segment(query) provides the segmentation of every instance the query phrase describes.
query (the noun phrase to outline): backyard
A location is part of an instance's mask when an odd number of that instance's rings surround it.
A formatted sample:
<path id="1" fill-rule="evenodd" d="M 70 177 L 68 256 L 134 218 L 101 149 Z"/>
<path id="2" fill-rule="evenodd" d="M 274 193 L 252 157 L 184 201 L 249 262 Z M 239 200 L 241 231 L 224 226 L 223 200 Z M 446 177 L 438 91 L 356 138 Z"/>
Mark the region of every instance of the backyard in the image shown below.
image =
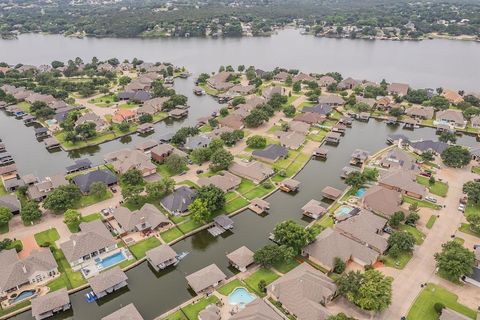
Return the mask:
<path id="1" fill-rule="evenodd" d="M 427 187 L 431 193 L 442 197 L 446 197 L 448 190 L 448 184 L 440 181 L 435 181 L 434 183 L 430 183 L 430 182 L 429 178 L 422 176 L 416 176 L 416 181 L 420 184 Z"/>

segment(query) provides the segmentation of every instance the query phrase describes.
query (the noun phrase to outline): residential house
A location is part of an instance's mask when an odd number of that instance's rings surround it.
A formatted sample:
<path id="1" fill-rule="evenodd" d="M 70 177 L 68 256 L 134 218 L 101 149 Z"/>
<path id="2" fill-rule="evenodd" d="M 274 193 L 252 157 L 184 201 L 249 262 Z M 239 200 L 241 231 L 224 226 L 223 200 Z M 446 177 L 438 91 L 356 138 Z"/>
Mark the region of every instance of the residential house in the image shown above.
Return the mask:
<path id="1" fill-rule="evenodd" d="M 305 135 L 307 135 L 308 134 L 310 129 L 310 125 L 307 123 L 293 120 L 288 123 L 289 130 L 295 132 Z"/>
<path id="2" fill-rule="evenodd" d="M 266 147 L 267 148 L 261 149 L 259 149 L 252 151 L 252 154 L 253 158 L 271 163 L 273 163 L 282 158 L 287 158 L 288 156 L 288 149 L 285 147 L 281 145 L 277 144 L 271 144 Z"/>
<path id="3" fill-rule="evenodd" d="M 159 210 L 153 204 L 145 203 L 141 209 L 132 211 L 125 207 L 118 207 L 114 209 L 112 214 L 119 228 L 115 228 L 121 237 L 122 236 L 131 232 L 140 232 L 147 234 L 154 230 L 171 225 L 171 221 Z M 111 220 L 110 223 L 112 225 Z"/>
<path id="4" fill-rule="evenodd" d="M 46 178 L 42 181 L 29 186 L 28 185 L 27 194 L 32 200 L 41 201 L 46 198 L 48 194 L 56 188 L 68 185 L 68 182 L 63 175 L 57 174 Z"/>
<path id="5" fill-rule="evenodd" d="M 451 90 L 447 89 L 443 89 L 441 95 L 452 104 L 456 105 L 464 101 L 463 97 L 458 92 Z"/>
<path id="6" fill-rule="evenodd" d="M 362 96 L 356 96 L 356 103 L 362 103 L 368 105 L 372 110 L 376 105 L 377 103 L 375 99 L 371 98 L 365 98 Z"/>
<path id="7" fill-rule="evenodd" d="M 409 89 L 409 85 L 408 84 L 400 83 L 392 83 L 387 86 L 387 92 L 392 95 L 404 96 L 407 95 Z"/>
<path id="8" fill-rule="evenodd" d="M 259 184 L 274 174 L 274 172 L 272 168 L 262 163 L 257 161 L 245 162 L 234 161 L 229 167 L 228 171 L 240 177 L 248 179 L 252 181 L 256 184 Z"/>
<path id="9" fill-rule="evenodd" d="M 274 94 L 282 94 L 282 87 L 276 86 L 271 86 L 264 88 L 262 91 L 262 98 L 263 96 L 266 100 L 270 100 Z"/>
<path id="10" fill-rule="evenodd" d="M 312 320 L 325 319 L 330 316 L 330 312 L 326 309 L 326 305 L 333 300 L 337 293 L 337 288 L 335 283 L 327 276 L 307 263 L 303 263 L 298 266 L 267 286 L 267 294 L 271 297 L 280 302 L 283 308 L 284 308 L 297 319 L 302 320 Z"/>
<path id="11" fill-rule="evenodd" d="M 21 207 L 21 203 L 18 198 L 15 194 L 6 194 L 8 195 L 0 196 L 0 209 L 1 207 L 9 209 L 12 214 L 16 214 L 20 213 Z"/>
<path id="12" fill-rule="evenodd" d="M 415 175 L 410 172 L 401 169 L 394 171 L 390 172 L 383 176 L 379 181 L 379 185 L 389 189 L 395 190 L 409 196 L 419 199 L 421 199 L 425 196 L 427 192 L 425 187 L 417 183 L 415 179 Z"/>
<path id="13" fill-rule="evenodd" d="M 212 264 L 208 266 L 187 276 L 186 279 L 190 287 L 198 294 L 206 292 L 210 292 L 227 278 L 225 274 L 220 270 L 216 264 Z"/>
<path id="14" fill-rule="evenodd" d="M 193 202 L 196 196 L 196 191 L 186 186 L 181 186 L 172 193 L 163 198 L 161 201 L 162 206 L 170 213 L 174 215 L 178 215 L 188 210 L 188 206 Z"/>
<path id="15" fill-rule="evenodd" d="M 303 214 L 306 216 L 316 220 L 323 216 L 327 211 L 326 208 L 323 207 L 319 201 L 312 199 L 306 204 L 302 207 Z"/>
<path id="16" fill-rule="evenodd" d="M 213 185 L 221 189 L 222 191 L 227 192 L 235 190 L 239 186 L 241 182 L 241 178 L 228 172 L 222 172 L 222 173 L 209 177 L 200 177 L 196 183 L 201 187 L 211 185 Z"/>
<path id="17" fill-rule="evenodd" d="M 210 87 L 219 91 L 225 91 L 233 87 L 235 85 L 232 83 L 228 82 L 229 77 L 234 74 L 233 73 L 224 71 L 222 71 L 207 79 L 207 83 Z"/>
<path id="18" fill-rule="evenodd" d="M 156 173 L 156 167 L 151 161 L 149 156 L 142 152 L 138 150 L 124 149 L 110 153 L 105 156 L 105 162 L 111 164 L 115 172 L 119 174 L 123 174 L 132 169 L 136 169 L 142 172 L 142 175 L 145 177 L 152 175 Z"/>
<path id="19" fill-rule="evenodd" d="M 327 87 L 332 84 L 336 83 L 336 81 L 333 77 L 329 76 L 322 76 L 317 82 L 320 87 Z"/>
<path id="20" fill-rule="evenodd" d="M 242 272 L 246 271 L 248 267 L 254 263 L 254 253 L 249 249 L 245 246 L 243 246 L 226 255 L 230 265 Z"/>
<path id="21" fill-rule="evenodd" d="M 242 95 L 245 95 L 250 94 L 255 92 L 256 88 L 254 85 L 244 85 L 238 84 L 229 89 L 230 92 L 235 93 Z"/>
<path id="22" fill-rule="evenodd" d="M 480 116 L 478 115 L 476 116 L 474 116 L 470 118 L 470 121 L 472 128 L 479 129 L 480 127 Z"/>
<path id="23" fill-rule="evenodd" d="M 335 94 L 331 94 L 327 95 L 321 95 L 318 99 L 318 103 L 319 105 L 336 106 L 340 106 L 345 104 L 345 103 L 344 99 L 340 96 Z"/>
<path id="24" fill-rule="evenodd" d="M 108 123 L 99 116 L 91 111 L 80 116 L 75 122 L 75 126 L 76 126 L 87 123 L 94 123 L 96 131 L 101 132 L 105 130 L 109 127 Z"/>
<path id="25" fill-rule="evenodd" d="M 280 140 L 280 144 L 283 146 L 292 150 L 297 150 L 304 143 L 305 139 L 305 135 L 300 133 L 291 131 L 287 132 L 281 131 L 277 131 L 276 133 L 275 131 L 275 136 Z"/>
<path id="26" fill-rule="evenodd" d="M 370 154 L 369 152 L 361 149 L 356 149 L 352 154 L 350 164 L 355 165 L 361 166 L 365 163 L 368 158 Z"/>
<path id="27" fill-rule="evenodd" d="M 60 248 L 63 252 L 67 260 L 74 271 L 80 270 L 86 263 L 90 263 L 94 259 L 103 256 L 117 250 L 117 244 L 110 232 L 100 219 L 89 222 L 82 222 L 80 225 L 81 232 L 77 233 L 71 235 L 69 240 L 60 244 Z"/>
<path id="28" fill-rule="evenodd" d="M 188 150 L 195 150 L 195 149 L 208 147 L 211 141 L 211 139 L 205 134 L 200 134 L 195 136 L 187 137 L 186 141 L 184 145 L 184 148 Z"/>
<path id="29" fill-rule="evenodd" d="M 307 123 L 312 125 L 314 124 L 318 124 L 323 122 L 326 120 L 326 116 L 322 114 L 315 112 L 303 112 L 301 113 L 296 115 L 294 118 L 295 121 L 299 121 Z"/>
<path id="30" fill-rule="evenodd" d="M 102 298 L 108 294 L 118 290 L 127 286 L 127 281 L 128 277 L 119 267 L 115 267 L 99 274 L 92 278 L 88 279 L 88 283 L 90 286 L 93 292 L 98 298 Z"/>
<path id="31" fill-rule="evenodd" d="M 206 308 L 200 311 L 198 315 L 198 320 L 221 320 L 221 309 L 217 306 L 214 304 L 209 304 Z"/>
<path id="32" fill-rule="evenodd" d="M 37 320 L 41 320 L 52 316 L 61 312 L 69 310 L 71 307 L 71 305 L 68 293 L 66 289 L 62 287 L 62 289 L 48 293 L 47 294 L 33 299 L 31 304 L 32 312 L 32 316 Z"/>
<path id="33" fill-rule="evenodd" d="M 353 79 L 354 78 L 349 77 L 349 78 L 344 79 L 338 83 L 337 88 L 341 90 L 351 90 L 355 88 L 357 86 L 361 84 L 361 82 Z"/>
<path id="34" fill-rule="evenodd" d="M 178 261 L 177 254 L 168 244 L 163 244 L 159 246 L 149 250 L 146 253 L 146 257 L 151 266 L 158 272 L 166 268 L 171 265 L 175 265 Z"/>
<path id="35" fill-rule="evenodd" d="M 344 235 L 338 231 L 331 228 L 328 228 L 324 230 L 317 236 L 315 241 L 305 247 L 302 251 L 305 256 L 311 261 L 330 271 L 335 267 L 335 258 L 340 258 L 343 262 L 348 262 L 352 261 L 362 266 L 373 265 L 377 260 L 379 256 L 378 252 Z"/>
<path id="36" fill-rule="evenodd" d="M 437 112 L 436 117 L 436 121 L 440 123 L 445 123 L 450 125 L 456 128 L 465 128 L 466 124 L 463 114 L 461 110 L 451 109 L 441 111 Z"/>
<path id="37" fill-rule="evenodd" d="M 381 97 L 377 99 L 375 104 L 378 109 L 382 111 L 388 111 L 392 106 L 392 100 L 388 97 Z"/>
<path id="38" fill-rule="evenodd" d="M 395 147 L 388 152 L 381 160 L 381 166 L 385 168 L 397 170 L 397 169 L 401 169 L 412 172 L 417 173 L 420 171 L 420 168 L 415 157 L 403 150 L 397 147 Z"/>
<path id="39" fill-rule="evenodd" d="M 433 118 L 435 110 L 433 107 L 417 106 L 413 106 L 405 110 L 406 115 L 418 120 L 428 120 Z"/>
<path id="40" fill-rule="evenodd" d="M 156 140 L 152 139 L 146 139 L 148 140 L 144 140 L 135 146 L 136 149 L 142 152 L 147 153 L 157 146 L 158 146 L 158 142 Z"/>
<path id="41" fill-rule="evenodd" d="M 384 216 L 389 217 L 393 216 L 394 213 L 400 211 L 407 213 L 406 210 L 401 207 L 403 201 L 401 192 L 395 190 L 382 187 L 382 186 L 377 185 L 369 188 L 362 197 L 361 202 L 364 208 Z"/>
<path id="42" fill-rule="evenodd" d="M 84 194 L 89 194 L 91 186 L 95 183 L 103 183 L 105 186 L 110 187 L 117 184 L 118 180 L 116 176 L 108 169 L 98 169 L 96 170 L 90 171 L 86 173 L 75 176 L 72 180 L 73 183 L 79 187 L 80 191 Z"/>
<path id="43" fill-rule="evenodd" d="M 292 81 L 295 82 L 301 81 L 299 82 L 308 81 L 314 81 L 315 79 L 315 78 L 309 75 L 302 72 L 299 73 L 293 77 Z"/>
<path id="44" fill-rule="evenodd" d="M 18 294 L 24 287 L 31 284 L 42 285 L 56 278 L 59 274 L 57 263 L 49 248 L 43 248 L 38 250 L 32 250 L 28 256 L 21 259 L 15 249 L 3 250 L 0 253 L 0 299 L 7 299 L 9 295 L 15 292 Z"/>
<path id="45" fill-rule="evenodd" d="M 439 141 L 425 140 L 421 140 L 423 141 L 411 142 L 409 144 L 410 148 L 416 153 L 421 155 L 425 152 L 431 152 L 434 154 L 440 155 L 447 147 L 448 149 L 448 144 L 444 142 Z"/>
<path id="46" fill-rule="evenodd" d="M 471 318 L 462 314 L 447 307 L 444 307 L 441 312 L 439 319 L 440 320 L 470 320 Z"/>
<path id="47" fill-rule="evenodd" d="M 125 109 L 118 109 L 114 114 L 112 117 L 112 122 L 115 123 L 119 124 L 123 122 L 132 123 L 130 122 L 135 122 L 137 119 L 137 114 L 135 110 Z"/>
<path id="48" fill-rule="evenodd" d="M 13 179 L 3 180 L 3 185 L 5 190 L 10 193 L 13 192 L 17 191 L 18 189 L 19 188 L 25 185 L 23 181 L 23 180 L 16 178 L 11 178 Z"/>
<path id="49" fill-rule="evenodd" d="M 174 154 L 175 148 L 169 144 L 163 143 L 156 146 L 152 149 L 150 151 L 151 159 L 156 162 L 160 164 L 164 163 L 165 159 L 166 160 L 173 152 Z"/>
<path id="50" fill-rule="evenodd" d="M 290 74 L 284 71 L 282 71 L 273 76 L 274 81 L 285 82 L 290 75 Z"/>
<path id="51" fill-rule="evenodd" d="M 249 303 L 243 308 L 238 312 L 233 315 L 229 320 L 280 320 L 285 319 L 277 313 L 279 312 L 276 311 L 269 305 L 263 300 L 258 298 L 253 301 Z M 199 320 L 208 320 L 203 318 Z"/>
<path id="52" fill-rule="evenodd" d="M 225 117 L 221 118 L 218 119 L 218 122 L 221 127 L 227 127 L 236 130 L 240 130 L 244 128 L 244 124 L 243 121 L 244 117 L 242 115 L 238 114 L 230 114 Z"/>
<path id="53" fill-rule="evenodd" d="M 88 158 L 85 158 L 81 159 L 76 159 L 74 162 L 74 164 L 66 167 L 66 173 L 69 174 L 85 170 L 90 169 L 92 165 L 92 163 Z M 31 184 L 35 182 L 37 181 L 35 181 L 31 183 L 28 183 L 25 181 L 26 184 Z"/>
<path id="54" fill-rule="evenodd" d="M 117 310 L 109 315 L 102 318 L 101 320 L 144 320 L 144 319 L 136 308 L 133 303 L 131 303 Z"/>
<path id="55" fill-rule="evenodd" d="M 168 101 L 168 97 L 158 97 L 145 101 L 142 106 L 140 106 L 137 110 L 137 114 L 140 116 L 146 114 L 150 115 L 152 116 L 161 111 L 162 111 L 164 102 Z"/>
<path id="56" fill-rule="evenodd" d="M 333 110 L 332 106 L 324 104 L 317 104 L 317 105 L 310 107 L 307 106 L 302 109 L 301 111 L 302 113 L 311 112 L 316 113 L 323 116 L 327 117 Z"/>

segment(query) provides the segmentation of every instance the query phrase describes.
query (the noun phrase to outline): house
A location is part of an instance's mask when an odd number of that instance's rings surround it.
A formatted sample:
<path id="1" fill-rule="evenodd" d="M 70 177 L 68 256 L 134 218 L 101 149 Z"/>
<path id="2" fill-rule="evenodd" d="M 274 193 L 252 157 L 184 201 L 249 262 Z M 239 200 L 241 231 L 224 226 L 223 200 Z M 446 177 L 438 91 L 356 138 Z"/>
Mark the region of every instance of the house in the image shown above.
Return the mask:
<path id="1" fill-rule="evenodd" d="M 241 182 L 241 178 L 228 172 L 223 172 L 219 174 L 209 177 L 200 177 L 196 183 L 201 187 L 211 185 L 213 185 L 225 192 L 233 191 L 239 186 Z"/>
<path id="2" fill-rule="evenodd" d="M 169 116 L 175 119 L 180 119 L 188 115 L 188 111 L 187 109 L 175 108 L 169 112 Z"/>
<path id="3" fill-rule="evenodd" d="M 154 125 L 151 123 L 141 123 L 137 128 L 137 133 L 141 134 L 139 135 L 144 135 L 154 131 Z"/>
<path id="4" fill-rule="evenodd" d="M 238 176 L 248 179 L 252 181 L 256 184 L 259 184 L 274 174 L 274 172 L 272 168 L 260 162 L 256 161 L 252 161 L 247 163 L 245 162 L 234 161 L 229 167 L 228 171 Z"/>
<path id="5" fill-rule="evenodd" d="M 3 183 L 4 189 L 8 192 L 14 192 L 18 190 L 18 188 L 19 188 L 25 185 L 22 179 L 12 178 L 7 180 L 3 179 Z"/>
<path id="6" fill-rule="evenodd" d="M 285 319 L 281 316 L 271 307 L 263 300 L 258 298 L 253 301 L 249 303 L 239 311 L 229 318 L 231 320 L 282 320 Z M 199 320 L 208 320 L 203 318 Z"/>
<path id="7" fill-rule="evenodd" d="M 152 139 L 146 139 L 148 140 L 144 140 L 140 143 L 135 146 L 136 149 L 142 152 L 146 153 L 150 151 L 157 146 L 158 146 L 158 142 L 156 140 Z"/>
<path id="8" fill-rule="evenodd" d="M 335 145 L 339 143 L 340 142 L 341 134 L 342 133 L 334 132 L 330 132 L 325 136 L 325 140 L 327 144 L 331 144 Z"/>
<path id="9" fill-rule="evenodd" d="M 275 136 L 280 140 L 280 144 L 283 146 L 292 150 L 296 150 L 300 148 L 300 146 L 304 144 L 305 139 L 305 135 L 297 132 L 291 131 L 287 132 L 281 131 L 277 131 L 276 133 L 275 131 Z"/>
<path id="10" fill-rule="evenodd" d="M 83 267 L 84 263 L 89 263 L 92 259 L 100 257 L 113 251 L 117 250 L 117 244 L 110 232 L 100 219 L 89 222 L 82 222 L 80 225 L 81 232 L 72 234 L 69 240 L 60 244 L 60 248 L 63 252 L 67 260 L 74 271 L 78 271 Z"/>
<path id="11" fill-rule="evenodd" d="M 305 135 L 309 134 L 310 124 L 303 122 L 293 120 L 288 123 L 289 130 L 295 132 Z"/>
<path id="12" fill-rule="evenodd" d="M 245 246 L 243 246 L 226 255 L 230 265 L 242 272 L 245 272 L 247 269 L 247 267 L 254 263 L 254 257 L 253 259 L 254 254 L 252 251 Z"/>
<path id="13" fill-rule="evenodd" d="M 209 143 L 210 145 L 211 140 L 207 135 L 203 134 L 200 134 L 195 136 L 187 137 L 186 141 L 184 145 L 185 149 L 190 150 L 195 150 L 195 149 L 208 147 Z"/>
<path id="14" fill-rule="evenodd" d="M 198 315 L 198 320 L 221 320 L 221 309 L 214 304 L 209 304 L 206 308 L 200 311 Z"/>
<path id="15" fill-rule="evenodd" d="M 285 82 L 290 75 L 290 74 L 284 71 L 282 71 L 273 76 L 274 81 Z"/>
<path id="16" fill-rule="evenodd" d="M 174 152 L 175 148 L 172 146 L 168 144 L 163 143 L 156 146 L 152 149 L 150 151 L 151 159 L 156 162 L 160 164 L 161 164 Z"/>
<path id="17" fill-rule="evenodd" d="M 137 119 L 137 115 L 136 111 L 128 109 L 119 109 L 113 114 L 112 118 L 112 122 L 115 123 L 119 124 L 123 122 L 132 123 L 130 122 L 135 122 Z"/>
<path id="18" fill-rule="evenodd" d="M 145 101 L 142 106 L 141 106 L 137 109 L 137 113 L 139 116 L 142 115 L 147 114 L 152 116 L 161 111 L 162 111 L 164 102 L 168 101 L 168 97 L 158 97 Z"/>
<path id="19" fill-rule="evenodd" d="M 71 305 L 68 293 L 66 289 L 62 287 L 62 289 L 48 293 L 47 294 L 33 299 L 31 304 L 32 312 L 32 316 L 37 320 L 41 320 L 52 316 L 61 312 L 69 310 L 71 307 Z"/>
<path id="20" fill-rule="evenodd" d="M 458 92 L 451 90 L 447 89 L 443 89 L 441 95 L 452 104 L 456 105 L 464 101 L 463 97 Z"/>
<path id="21" fill-rule="evenodd" d="M 228 80 L 233 73 L 224 71 L 222 71 L 207 79 L 207 83 L 210 87 L 219 91 L 225 91 L 233 87 L 235 85 L 232 83 L 228 82 Z"/>
<path id="22" fill-rule="evenodd" d="M 61 146 L 59 141 L 54 137 L 48 137 L 43 141 L 45 146 L 47 150 L 56 149 L 54 148 L 59 148 Z"/>
<path id="23" fill-rule="evenodd" d="M 152 204 L 146 203 L 139 210 L 131 211 L 125 207 L 118 207 L 114 209 L 112 214 L 119 228 L 117 230 L 120 236 L 130 232 L 141 232 L 147 235 L 150 231 L 165 227 L 171 224 L 171 221 Z"/>
<path id="24" fill-rule="evenodd" d="M 48 194 L 56 188 L 68 185 L 68 182 L 62 174 L 58 174 L 48 177 L 46 177 L 45 180 L 39 182 L 33 185 L 30 185 L 27 190 L 27 194 L 31 199 L 36 201 L 40 201 L 47 197 Z"/>
<path id="25" fill-rule="evenodd" d="M 37 138 L 41 138 L 48 137 L 50 134 L 47 128 L 43 127 L 38 128 L 34 129 L 35 137 Z"/>
<path id="26" fill-rule="evenodd" d="M 397 147 L 395 147 L 388 152 L 381 160 L 381 166 L 385 168 L 397 170 L 395 169 L 402 169 L 407 171 L 411 171 L 416 173 L 420 171 L 420 168 L 415 157 L 412 155 Z"/>
<path id="27" fill-rule="evenodd" d="M 413 106 L 405 110 L 406 115 L 418 120 L 420 119 L 425 120 L 432 119 L 434 115 L 435 110 L 433 107 L 417 106 Z"/>
<path id="28" fill-rule="evenodd" d="M 323 216 L 327 211 L 320 203 L 319 201 L 312 199 L 306 204 L 302 207 L 303 215 L 304 215 L 311 218 L 316 220 Z"/>
<path id="29" fill-rule="evenodd" d="M 322 192 L 323 197 L 333 200 L 335 200 L 342 195 L 343 191 L 332 187 L 330 186 L 326 186 L 328 187 L 323 188 L 321 192 Z"/>
<path id="30" fill-rule="evenodd" d="M 9 295 L 15 292 L 20 293 L 26 285 L 40 285 L 45 284 L 60 275 L 57 263 L 49 248 L 43 248 L 38 250 L 32 250 L 28 256 L 21 259 L 15 249 L 0 251 L 0 297 L 2 300 L 7 299 Z"/>
<path id="31" fill-rule="evenodd" d="M 265 161 L 270 163 L 274 163 L 275 162 L 279 159 L 288 157 L 288 149 L 285 147 L 281 145 L 277 144 L 271 144 L 266 147 L 267 148 L 261 149 L 259 149 L 252 151 L 252 155 L 255 159 Z"/>
<path id="32" fill-rule="evenodd" d="M 480 244 L 475 246 L 474 247 L 474 248 L 476 264 L 477 267 L 480 267 Z"/>
<path id="33" fill-rule="evenodd" d="M 312 320 L 325 319 L 330 316 L 330 312 L 325 307 L 337 295 L 337 288 L 335 283 L 327 276 L 307 263 L 303 263 L 298 266 L 267 286 L 267 294 L 271 297 L 280 302 L 283 307 L 298 320 Z"/>
<path id="34" fill-rule="evenodd" d="M 362 103 L 368 105 L 371 109 L 375 107 L 377 103 L 375 99 L 371 98 L 366 98 L 362 96 L 356 96 L 356 103 Z"/>
<path id="35" fill-rule="evenodd" d="M 431 152 L 438 155 L 442 153 L 447 147 L 448 149 L 448 144 L 444 142 L 438 141 L 426 140 L 422 140 L 420 141 L 414 142 L 410 142 L 409 145 L 412 150 L 416 153 L 421 155 L 425 152 Z"/>
<path id="36" fill-rule="evenodd" d="M 287 192 L 294 192 L 298 191 L 298 189 L 301 183 L 299 181 L 292 179 L 285 179 L 279 183 L 279 186 L 280 190 Z"/>
<path id="37" fill-rule="evenodd" d="M 38 178 L 36 177 L 32 174 L 28 174 L 23 176 L 22 175 L 21 180 L 25 183 L 23 184 L 28 185 L 26 186 L 32 185 L 38 182 Z"/>
<path id="38" fill-rule="evenodd" d="M 311 261 L 330 271 L 335 267 L 335 258 L 339 257 L 342 261 L 347 262 L 352 261 L 362 266 L 373 265 L 377 260 L 379 256 L 378 252 L 360 243 L 345 236 L 338 231 L 331 228 L 327 228 L 320 233 L 316 238 L 315 241 L 305 247 L 301 252 Z"/>
<path id="39" fill-rule="evenodd" d="M 326 118 L 333 110 L 333 109 L 330 105 L 322 104 L 318 104 L 316 105 L 311 107 L 307 106 L 302 109 L 301 112 L 304 113 L 310 112 L 325 116 Z"/>
<path id="40" fill-rule="evenodd" d="M 299 82 L 308 81 L 314 81 L 315 79 L 315 78 L 309 75 L 302 72 L 299 73 L 293 77 L 292 81 L 295 82 L 301 81 Z"/>
<path id="41" fill-rule="evenodd" d="M 270 100 L 274 94 L 282 94 L 282 87 L 276 86 L 269 86 L 271 87 L 267 87 L 262 90 L 262 97 L 266 99 L 266 100 Z"/>
<path id="42" fill-rule="evenodd" d="M 255 92 L 256 88 L 254 85 L 244 85 L 238 84 L 229 89 L 230 92 L 235 93 L 242 95 L 245 95 L 250 94 Z"/>
<path id="43" fill-rule="evenodd" d="M 334 106 L 340 106 L 345 104 L 345 102 L 343 98 L 338 95 L 334 94 L 331 94 L 327 95 L 321 95 L 318 99 L 318 103 L 319 105 Z"/>
<path id="44" fill-rule="evenodd" d="M 408 84 L 400 83 L 392 83 L 387 86 L 387 92 L 392 95 L 404 96 L 407 95 L 409 89 L 409 85 Z"/>
<path id="45" fill-rule="evenodd" d="M 260 198 L 255 198 L 250 202 L 249 209 L 250 209 L 256 213 L 259 214 L 261 214 L 269 210 L 270 209 L 270 205 L 267 201 Z"/>
<path id="46" fill-rule="evenodd" d="M 21 207 L 21 203 L 15 194 L 9 194 L 2 196 L 0 196 L 0 209 L 1 207 L 9 209 L 12 214 L 16 214 L 20 213 Z"/>
<path id="47" fill-rule="evenodd" d="M 131 303 L 117 310 L 109 315 L 102 318 L 100 319 L 103 320 L 144 320 L 144 319 L 139 312 L 135 307 L 133 303 Z"/>
<path id="48" fill-rule="evenodd" d="M 384 216 L 389 217 L 393 216 L 394 213 L 400 211 L 407 213 L 406 210 L 401 207 L 403 201 L 401 192 L 391 189 L 385 188 L 381 186 L 376 185 L 369 188 L 362 197 L 361 202 L 364 208 Z"/>
<path id="49" fill-rule="evenodd" d="M 66 167 L 66 173 L 69 174 L 85 170 L 90 169 L 92 165 L 92 163 L 88 158 L 84 158 L 82 159 L 76 159 L 74 164 Z"/>
<path id="50" fill-rule="evenodd" d="M 341 90 L 350 90 L 354 89 L 357 85 L 360 85 L 360 81 L 354 80 L 354 79 L 350 77 L 345 79 L 344 79 L 338 83 L 337 88 Z"/>
<path id="51" fill-rule="evenodd" d="M 162 206 L 170 213 L 174 215 L 177 215 L 187 211 L 189 206 L 194 200 L 196 196 L 196 191 L 186 186 L 181 186 L 172 193 L 163 198 L 161 201 Z"/>
<path id="52" fill-rule="evenodd" d="M 410 172 L 403 170 L 397 170 L 388 173 L 381 178 L 378 183 L 379 185 L 389 189 L 395 190 L 402 193 L 415 198 L 421 199 L 425 196 L 427 192 L 425 187 L 417 183 L 415 179 L 415 175 Z"/>
<path id="53" fill-rule="evenodd" d="M 212 264 L 208 266 L 191 274 L 186 277 L 188 284 L 194 291 L 196 294 L 212 292 L 215 287 L 217 286 L 227 278 L 225 274 L 220 270 L 216 264 Z"/>
<path id="54" fill-rule="evenodd" d="M 365 163 L 368 158 L 370 154 L 369 152 L 361 149 L 357 149 L 352 153 L 350 163 L 352 165 L 362 166 Z"/>
<path id="55" fill-rule="evenodd" d="M 124 149 L 110 153 L 105 156 L 105 162 L 111 164 L 115 172 L 119 174 L 123 174 L 132 169 L 136 169 L 140 171 L 144 177 L 152 175 L 156 173 L 156 167 L 151 161 L 149 156 L 142 152 L 138 150 Z"/>
<path id="56" fill-rule="evenodd" d="M 118 266 L 113 268 L 105 271 L 89 279 L 88 278 L 88 283 L 91 288 L 93 292 L 98 298 L 102 298 L 108 294 L 127 286 L 127 281 L 128 277 Z"/>
<path id="57" fill-rule="evenodd" d="M 244 124 L 243 122 L 244 116 L 237 114 L 233 113 L 235 114 L 230 114 L 225 117 L 221 118 L 218 119 L 218 122 L 221 127 L 227 127 L 236 130 L 240 130 L 244 128 Z"/>
<path id="58" fill-rule="evenodd" d="M 436 121 L 440 123 L 445 123 L 457 128 L 465 128 L 466 124 L 463 114 L 461 110 L 451 109 L 441 111 L 437 112 L 436 117 Z"/>
<path id="59" fill-rule="evenodd" d="M 381 254 L 385 252 L 388 246 L 387 237 L 383 230 L 387 223 L 387 219 L 378 216 L 366 210 L 361 210 L 359 214 L 340 222 L 335 225 L 335 230 L 352 239 L 364 245 L 365 245 Z"/>
<path id="60" fill-rule="evenodd" d="M 317 124 L 321 123 L 326 120 L 326 116 L 317 112 L 303 112 L 304 110 L 303 111 L 302 109 L 302 113 L 298 114 L 294 117 L 294 120 L 298 122 L 304 122 L 310 124 L 310 125 Z"/>
<path id="61" fill-rule="evenodd" d="M 75 122 L 75 126 L 81 125 L 87 123 L 91 123 L 95 124 L 95 127 L 96 131 L 101 132 L 107 129 L 108 127 L 108 123 L 95 113 L 91 112 L 89 112 L 80 116 Z"/>
<path id="62" fill-rule="evenodd" d="M 470 320 L 471 318 L 464 315 L 446 307 L 444 307 L 441 312 L 439 319 L 440 320 Z"/>
<path id="63" fill-rule="evenodd" d="M 146 257 L 151 266 L 158 272 L 166 268 L 171 265 L 175 265 L 178 261 L 177 254 L 168 244 L 163 244 L 159 246 L 149 250 L 146 253 Z"/>
<path id="64" fill-rule="evenodd" d="M 110 187 L 117 184 L 118 180 L 116 176 L 108 169 L 99 169 L 91 171 L 86 173 L 75 176 L 72 180 L 73 184 L 77 185 L 83 194 L 89 194 L 92 184 L 97 183 L 103 183 L 105 186 Z"/>
<path id="65" fill-rule="evenodd" d="M 322 76 L 317 82 L 320 87 L 327 87 L 332 84 L 336 83 L 336 81 L 333 77 L 329 76 Z"/>
<path id="66" fill-rule="evenodd" d="M 381 97 L 377 99 L 375 103 L 378 109 L 382 111 L 386 111 L 392 108 L 392 100 L 388 97 Z"/>

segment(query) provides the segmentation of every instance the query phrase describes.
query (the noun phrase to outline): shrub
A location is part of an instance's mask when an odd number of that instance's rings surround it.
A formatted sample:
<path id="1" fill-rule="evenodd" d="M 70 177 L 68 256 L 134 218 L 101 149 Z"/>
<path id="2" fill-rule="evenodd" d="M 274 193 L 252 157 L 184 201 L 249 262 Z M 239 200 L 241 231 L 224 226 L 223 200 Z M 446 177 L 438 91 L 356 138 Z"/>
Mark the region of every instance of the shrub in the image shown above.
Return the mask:
<path id="1" fill-rule="evenodd" d="M 266 181 L 262 183 L 262 186 L 267 189 L 270 189 L 274 186 L 268 181 Z"/>
<path id="2" fill-rule="evenodd" d="M 445 307 L 446 306 L 442 303 L 438 302 L 434 304 L 434 309 L 436 312 L 436 313 L 440 315 L 442 312 L 442 311 Z"/>
<path id="3" fill-rule="evenodd" d="M 267 284 L 265 280 L 263 279 L 261 279 L 258 284 L 258 287 L 259 291 L 264 293 L 266 292 L 266 288 Z"/>

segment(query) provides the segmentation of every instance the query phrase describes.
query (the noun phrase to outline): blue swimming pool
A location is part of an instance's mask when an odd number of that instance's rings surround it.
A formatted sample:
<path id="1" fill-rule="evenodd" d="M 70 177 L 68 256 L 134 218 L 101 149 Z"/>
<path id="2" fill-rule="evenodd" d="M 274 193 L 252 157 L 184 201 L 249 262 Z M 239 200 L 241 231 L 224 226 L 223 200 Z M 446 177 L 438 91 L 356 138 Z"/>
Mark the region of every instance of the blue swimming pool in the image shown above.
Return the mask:
<path id="1" fill-rule="evenodd" d="M 97 262 L 97 266 L 101 266 L 99 267 L 102 269 L 108 268 L 117 264 L 125 260 L 126 260 L 126 258 L 122 251 L 121 251 L 114 254 L 103 259 L 101 259 Z"/>
<path id="2" fill-rule="evenodd" d="M 360 188 L 355 194 L 355 196 L 360 198 L 361 196 L 362 198 L 365 193 L 367 189 L 365 188 Z"/>
<path id="3" fill-rule="evenodd" d="M 229 295 L 228 300 L 231 305 L 245 305 L 255 300 L 255 296 L 249 292 L 249 291 L 242 287 L 238 287 L 240 288 L 237 288 Z"/>
<path id="4" fill-rule="evenodd" d="M 22 291 L 19 295 L 14 298 L 10 299 L 10 304 L 13 304 L 23 300 L 31 297 L 34 296 L 36 291 L 32 289 L 33 290 L 30 290 Z"/>

